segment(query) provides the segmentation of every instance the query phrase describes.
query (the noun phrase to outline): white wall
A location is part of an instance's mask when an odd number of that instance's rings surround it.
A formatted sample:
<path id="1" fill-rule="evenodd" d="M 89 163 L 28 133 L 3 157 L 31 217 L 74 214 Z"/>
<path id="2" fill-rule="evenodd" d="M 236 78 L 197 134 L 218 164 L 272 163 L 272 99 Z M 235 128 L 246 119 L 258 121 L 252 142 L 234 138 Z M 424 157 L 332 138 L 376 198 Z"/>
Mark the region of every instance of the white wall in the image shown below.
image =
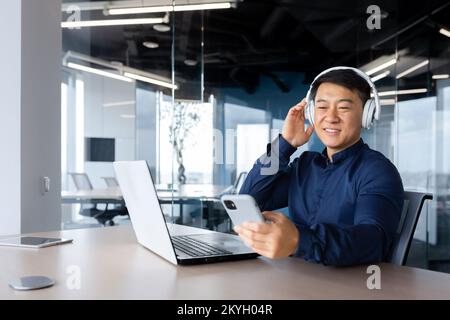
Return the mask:
<path id="1" fill-rule="evenodd" d="M 2 209 L 0 212 L 0 235 L 20 233 L 20 223 L 21 197 L 20 193 L 21 183 L 21 170 L 20 166 L 21 160 L 21 145 L 20 141 L 21 133 L 20 119 L 21 113 L 21 28 L 21 8 L 20 1 L 9 0 L 2 3 L 2 9 L 0 12 L 0 36 L 4 43 L 8 45 L 8 50 L 0 50 L 0 64 L 3 75 L 0 79 L 1 100 L 0 107 L 0 145 L 2 152 L 0 159 L 0 170 L 1 174 L 0 191 L 0 201 L 2 204 Z"/>
<path id="2" fill-rule="evenodd" d="M 0 53 L 0 65 L 2 72 L 0 79 L 0 91 L 2 99 L 0 106 L 0 146 L 2 153 L 0 160 L 0 201 L 2 205 L 0 212 L 0 235 L 52 230 L 60 229 L 61 214 L 60 207 L 60 183 L 61 179 L 60 158 L 60 90 L 61 30 L 60 26 L 61 12 L 59 0 L 3 0 L 0 15 L 0 36 L 4 44 Z M 42 179 L 45 175 L 51 179 L 51 191 L 44 194 L 42 190 Z"/>

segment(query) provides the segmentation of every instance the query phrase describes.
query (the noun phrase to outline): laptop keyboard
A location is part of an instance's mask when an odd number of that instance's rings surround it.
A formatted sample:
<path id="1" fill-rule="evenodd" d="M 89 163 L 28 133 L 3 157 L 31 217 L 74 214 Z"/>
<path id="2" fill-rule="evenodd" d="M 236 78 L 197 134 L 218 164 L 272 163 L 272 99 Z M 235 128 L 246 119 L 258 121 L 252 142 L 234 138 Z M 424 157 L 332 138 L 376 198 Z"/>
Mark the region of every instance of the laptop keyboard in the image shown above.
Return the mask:
<path id="1" fill-rule="evenodd" d="M 172 241 L 175 249 L 186 254 L 194 257 L 211 256 L 230 254 L 233 253 L 226 250 L 215 247 L 203 241 L 194 238 L 189 236 L 173 236 Z"/>

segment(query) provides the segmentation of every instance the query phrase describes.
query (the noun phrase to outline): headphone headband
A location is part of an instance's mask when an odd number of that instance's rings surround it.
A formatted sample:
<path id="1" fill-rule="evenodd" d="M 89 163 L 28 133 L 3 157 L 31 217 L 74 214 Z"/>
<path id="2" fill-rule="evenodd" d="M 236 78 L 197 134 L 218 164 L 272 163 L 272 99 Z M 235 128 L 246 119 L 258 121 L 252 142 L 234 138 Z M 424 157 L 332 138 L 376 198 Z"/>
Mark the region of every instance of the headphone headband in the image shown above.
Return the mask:
<path id="1" fill-rule="evenodd" d="M 343 66 L 336 66 L 338 67 L 333 67 L 325 70 L 320 73 L 320 74 L 316 76 L 311 84 L 307 94 L 306 99 L 308 102 L 310 101 L 311 91 L 317 79 L 318 79 L 323 75 L 329 72 L 336 70 L 351 70 L 357 74 L 367 82 L 371 88 L 375 105 L 375 111 L 374 118 L 379 121 L 380 107 L 380 102 L 377 90 L 374 84 L 368 75 L 367 75 L 362 71 L 356 68 Z"/>

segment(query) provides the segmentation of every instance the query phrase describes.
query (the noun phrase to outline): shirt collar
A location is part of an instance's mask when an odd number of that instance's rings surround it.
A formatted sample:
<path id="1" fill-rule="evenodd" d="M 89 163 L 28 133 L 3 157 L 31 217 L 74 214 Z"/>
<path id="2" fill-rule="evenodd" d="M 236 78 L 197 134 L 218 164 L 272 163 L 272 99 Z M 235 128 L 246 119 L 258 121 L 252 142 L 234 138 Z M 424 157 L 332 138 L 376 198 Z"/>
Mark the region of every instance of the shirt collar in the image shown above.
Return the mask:
<path id="1" fill-rule="evenodd" d="M 332 162 L 335 164 L 357 153 L 364 145 L 365 144 L 362 138 L 360 138 L 356 143 L 345 149 L 336 153 L 332 156 Z M 327 154 L 327 148 L 325 147 L 321 154 L 322 156 L 327 162 L 328 164 L 329 160 Z"/>

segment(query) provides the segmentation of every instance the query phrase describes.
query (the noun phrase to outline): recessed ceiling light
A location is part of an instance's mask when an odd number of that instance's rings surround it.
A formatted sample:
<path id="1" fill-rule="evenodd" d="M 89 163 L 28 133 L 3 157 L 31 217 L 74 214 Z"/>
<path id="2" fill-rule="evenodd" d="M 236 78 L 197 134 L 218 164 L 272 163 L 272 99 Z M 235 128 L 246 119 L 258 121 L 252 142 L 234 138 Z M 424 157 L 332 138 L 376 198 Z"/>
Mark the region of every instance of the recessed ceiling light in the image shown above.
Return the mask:
<path id="1" fill-rule="evenodd" d="M 67 67 L 78 70 L 95 74 L 111 78 L 128 82 L 133 82 L 133 79 L 131 79 L 125 76 L 118 74 L 102 70 L 99 69 L 86 66 L 75 63 L 69 62 L 67 65 Z"/>
<path id="2" fill-rule="evenodd" d="M 396 76 L 396 79 L 399 79 L 415 71 L 416 70 L 429 64 L 429 60 L 425 60 L 420 63 L 415 65 L 400 73 Z"/>
<path id="3" fill-rule="evenodd" d="M 177 89 L 177 85 L 173 84 L 172 85 L 173 79 L 164 77 L 148 72 L 119 64 L 114 64 L 110 62 L 75 52 L 69 51 L 64 55 L 63 64 L 65 66 L 83 71 L 94 73 L 104 76 L 126 81 L 131 82 L 135 80 L 142 81 L 165 87 Z M 106 68 L 106 70 L 94 68 L 70 62 L 66 61 L 69 59 L 74 59 L 83 61 L 87 63 L 91 63 Z"/>
<path id="4" fill-rule="evenodd" d="M 165 24 L 156 24 L 154 25 L 153 26 L 154 30 L 158 31 L 159 32 L 167 32 L 171 30 L 170 26 Z"/>
<path id="5" fill-rule="evenodd" d="M 383 96 L 402 95 L 409 94 L 424 93 L 428 91 L 427 88 L 419 88 L 417 89 L 408 89 L 404 90 L 390 91 L 378 92 L 378 96 L 382 97 Z"/>
<path id="6" fill-rule="evenodd" d="M 229 2 L 217 2 L 213 3 L 209 3 L 189 4 L 178 5 L 146 6 L 138 7 L 120 8 L 116 8 L 112 7 L 108 9 L 108 13 L 112 15 L 132 14 L 153 13 L 161 12 L 182 11 L 208 10 L 217 9 L 228 9 L 232 7 L 232 4 Z"/>
<path id="7" fill-rule="evenodd" d="M 444 28 L 441 28 L 439 31 L 440 33 L 448 37 L 450 37 L 450 31 Z"/>
<path id="8" fill-rule="evenodd" d="M 126 72 L 125 71 L 124 76 L 137 80 L 149 83 L 154 84 L 168 88 L 175 89 L 175 90 L 178 89 L 178 86 L 168 82 L 159 80 L 157 79 L 151 78 L 136 74 L 128 72 Z"/>
<path id="9" fill-rule="evenodd" d="M 432 74 L 432 79 L 447 79 L 449 78 L 449 74 L 434 74 L 433 76 Z"/>
<path id="10" fill-rule="evenodd" d="M 143 42 L 143 45 L 148 48 L 153 49 L 158 48 L 159 46 L 159 44 L 155 42 L 151 41 L 147 41 Z"/>
<path id="11" fill-rule="evenodd" d="M 70 29 L 86 27 L 109 26 L 131 25 L 144 24 L 158 24 L 164 22 L 164 18 L 140 18 L 136 19 L 116 19 L 84 21 L 67 21 L 61 22 L 61 27 Z"/>
<path id="12" fill-rule="evenodd" d="M 195 66 L 197 65 L 197 61 L 192 59 L 185 59 L 184 62 L 186 65 L 191 66 Z"/>
<path id="13" fill-rule="evenodd" d="M 377 72 L 387 68 L 388 67 L 396 63 L 397 61 L 397 59 L 395 58 L 393 58 L 365 72 L 369 76 Z"/>
<path id="14" fill-rule="evenodd" d="M 374 82 L 375 82 L 389 75 L 390 73 L 390 71 L 388 70 L 385 71 L 371 78 L 371 81 Z"/>

